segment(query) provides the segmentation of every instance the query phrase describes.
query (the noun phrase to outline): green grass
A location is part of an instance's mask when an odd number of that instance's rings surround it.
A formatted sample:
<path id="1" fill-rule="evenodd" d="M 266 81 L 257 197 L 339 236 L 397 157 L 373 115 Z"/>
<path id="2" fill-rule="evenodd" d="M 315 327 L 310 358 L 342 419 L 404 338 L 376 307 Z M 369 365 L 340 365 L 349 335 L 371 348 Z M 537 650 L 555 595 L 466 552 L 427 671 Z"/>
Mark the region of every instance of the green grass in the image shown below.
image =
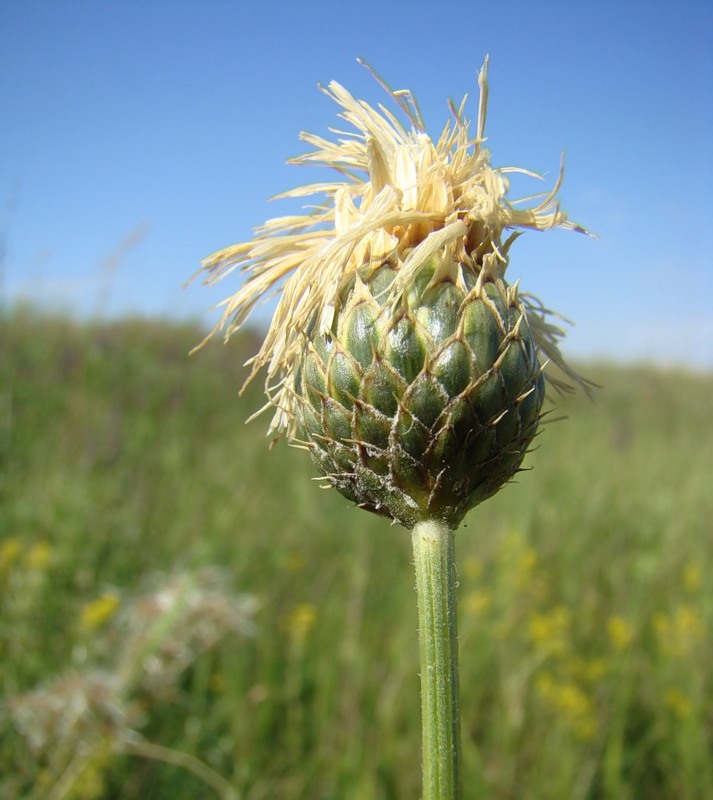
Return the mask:
<path id="1" fill-rule="evenodd" d="M 243 800 L 358 800 L 418 798 L 421 780 L 417 625 L 409 534 L 352 507 L 334 492 L 319 489 L 307 454 L 280 444 L 271 451 L 265 438 L 268 417 L 243 425 L 263 402 L 258 385 L 238 399 L 245 358 L 256 348 L 248 337 L 186 356 L 201 335 L 196 327 L 138 320 L 83 326 L 17 309 L 0 320 L 0 797 L 29 798 L 192 800 L 219 796 L 220 774 Z M 564 398 L 552 415 L 569 417 L 545 426 L 519 480 L 470 514 L 457 536 L 465 798 L 483 795 L 494 800 L 693 800 L 713 797 L 713 596 L 710 591 L 713 507 L 713 376 L 591 365 L 585 374 L 605 386 L 593 404 L 583 397 Z M 84 698 L 72 729 L 67 708 Z"/>

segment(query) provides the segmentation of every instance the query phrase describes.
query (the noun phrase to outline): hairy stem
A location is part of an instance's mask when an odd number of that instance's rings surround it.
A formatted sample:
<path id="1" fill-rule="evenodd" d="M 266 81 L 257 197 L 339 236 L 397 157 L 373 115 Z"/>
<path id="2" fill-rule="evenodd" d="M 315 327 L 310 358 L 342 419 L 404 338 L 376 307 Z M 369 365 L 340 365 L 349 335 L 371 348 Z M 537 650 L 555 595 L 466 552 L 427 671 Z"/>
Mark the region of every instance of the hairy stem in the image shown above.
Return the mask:
<path id="1" fill-rule="evenodd" d="M 440 521 L 425 521 L 417 524 L 412 531 L 418 601 L 423 745 L 423 800 L 457 800 L 461 797 L 460 778 L 460 735 L 456 600 L 456 582 L 454 532 Z"/>

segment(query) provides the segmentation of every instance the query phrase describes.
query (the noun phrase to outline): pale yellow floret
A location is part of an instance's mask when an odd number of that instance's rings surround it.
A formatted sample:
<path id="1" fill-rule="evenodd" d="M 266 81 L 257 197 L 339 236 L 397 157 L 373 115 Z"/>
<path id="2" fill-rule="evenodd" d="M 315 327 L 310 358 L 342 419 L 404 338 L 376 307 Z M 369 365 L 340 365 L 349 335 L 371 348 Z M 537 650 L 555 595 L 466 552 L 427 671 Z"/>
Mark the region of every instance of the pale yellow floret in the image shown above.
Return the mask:
<path id="1" fill-rule="evenodd" d="M 507 266 L 509 247 L 523 229 L 543 230 L 558 227 L 585 232 L 581 227 L 569 221 L 556 202 L 563 172 L 550 192 L 527 200 L 537 202 L 531 207 L 507 200 L 509 171 L 540 177 L 520 168 L 492 168 L 489 151 L 483 147 L 488 94 L 486 61 L 479 74 L 480 99 L 476 137 L 472 139 L 464 112 L 466 97 L 458 108 L 450 104 L 452 116 L 435 144 L 428 136 L 416 102 L 408 90 L 393 91 L 373 73 L 411 124 L 408 131 L 388 109 L 355 99 L 342 85 L 332 81 L 323 91 L 343 109 L 339 115 L 354 131 L 331 131 L 338 137 L 333 141 L 304 132 L 300 138 L 315 149 L 291 160 L 292 164 L 318 164 L 337 170 L 339 180 L 299 186 L 278 196 L 286 199 L 324 195 L 327 199 L 308 214 L 273 218 L 255 231 L 255 239 L 217 251 L 203 262 L 206 283 L 212 284 L 237 268 L 247 276 L 241 288 L 224 302 L 224 314 L 220 326 L 227 338 L 243 325 L 259 301 L 278 293 L 279 302 L 260 351 L 250 361 L 250 379 L 266 367 L 266 394 L 276 413 L 270 431 L 294 435 L 292 383 L 295 365 L 305 351 L 304 331 L 316 321 L 320 334 L 332 329 L 342 287 L 361 267 L 389 262 L 397 271 L 388 305 L 396 310 L 406 289 L 431 258 L 438 257 L 446 271 L 458 261 L 483 279 L 502 279 Z M 578 380 L 562 359 L 557 344 L 564 331 L 546 320 L 551 313 L 536 298 L 521 294 L 535 342 L 542 352 L 572 378 Z M 502 242 L 502 231 L 513 232 Z"/>

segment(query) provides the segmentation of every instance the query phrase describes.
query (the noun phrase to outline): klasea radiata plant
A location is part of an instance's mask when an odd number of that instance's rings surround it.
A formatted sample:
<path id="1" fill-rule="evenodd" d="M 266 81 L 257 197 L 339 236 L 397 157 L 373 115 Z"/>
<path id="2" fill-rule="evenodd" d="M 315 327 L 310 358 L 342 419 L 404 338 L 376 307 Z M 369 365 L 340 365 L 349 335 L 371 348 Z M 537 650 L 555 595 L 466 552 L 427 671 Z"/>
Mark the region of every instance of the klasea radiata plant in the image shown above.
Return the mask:
<path id="1" fill-rule="evenodd" d="M 484 139 L 488 94 L 487 59 L 479 74 L 480 97 L 475 138 L 464 115 L 466 99 L 457 107 L 450 103 L 451 118 L 435 141 L 427 134 L 417 103 L 408 90 L 393 90 L 374 74 L 395 105 L 395 112 L 357 99 L 335 81 L 322 90 L 341 107 L 340 118 L 351 130 L 334 130 L 335 140 L 304 132 L 300 138 L 313 148 L 290 163 L 323 165 L 337 172 L 336 180 L 300 186 L 279 196 L 285 198 L 320 197 L 307 213 L 272 219 L 256 230 L 253 240 L 218 251 L 203 262 L 206 283 L 211 284 L 237 268 L 245 274 L 244 284 L 226 302 L 221 326 L 227 338 L 240 328 L 264 296 L 279 293 L 277 308 L 259 352 L 251 359 L 249 381 L 264 370 L 267 405 L 274 413 L 269 433 L 307 449 L 327 483 L 361 508 L 387 517 L 412 531 L 418 593 L 422 695 L 424 800 L 459 797 L 459 735 L 454 533 L 465 514 L 508 482 L 518 470 L 539 426 L 547 379 L 560 388 L 573 382 L 586 385 L 565 362 L 557 345 L 564 334 L 542 302 L 505 279 L 511 247 L 523 230 L 584 229 L 568 220 L 557 201 L 563 171 L 550 191 L 518 202 L 508 200 L 508 172 L 535 174 L 520 168 L 494 168 Z M 544 366 L 551 361 L 560 377 L 550 377 Z"/>

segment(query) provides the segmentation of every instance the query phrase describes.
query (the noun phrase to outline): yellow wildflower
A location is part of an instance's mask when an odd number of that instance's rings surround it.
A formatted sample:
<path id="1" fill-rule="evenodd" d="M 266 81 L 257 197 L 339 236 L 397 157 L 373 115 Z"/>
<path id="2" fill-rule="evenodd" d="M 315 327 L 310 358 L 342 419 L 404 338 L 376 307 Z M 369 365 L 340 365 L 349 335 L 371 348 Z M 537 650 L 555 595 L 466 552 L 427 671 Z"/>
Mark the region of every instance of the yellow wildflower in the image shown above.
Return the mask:
<path id="1" fill-rule="evenodd" d="M 691 715 L 693 707 L 691 700 L 680 690 L 676 688 L 669 688 L 664 695 L 664 704 L 672 711 L 674 715 L 680 719 L 685 719 Z"/>
<path id="2" fill-rule="evenodd" d="M 690 562 L 685 565 L 683 573 L 683 582 L 685 590 L 690 594 L 694 594 L 700 589 L 702 577 L 701 567 L 699 563 L 695 562 Z"/>
<path id="3" fill-rule="evenodd" d="M 530 547 L 526 547 L 519 555 L 515 565 L 518 584 L 523 587 L 529 583 L 530 577 L 535 569 L 537 564 L 538 558 L 534 549 Z"/>
<path id="4" fill-rule="evenodd" d="M 470 556 L 465 559 L 463 567 L 463 574 L 468 578 L 472 580 L 477 580 L 482 575 L 483 569 L 483 565 L 482 560 L 474 556 Z"/>
<path id="5" fill-rule="evenodd" d="M 482 589 L 472 591 L 464 598 L 463 605 L 465 612 L 470 615 L 477 618 L 483 616 L 491 608 L 492 602 L 492 598 L 490 594 L 487 590 Z"/>
<path id="6" fill-rule="evenodd" d="M 571 612 L 565 607 L 560 605 L 548 612 L 542 613 L 535 612 L 529 616 L 528 632 L 531 643 L 545 655 L 558 655 L 564 653 L 568 648 L 568 642 L 567 637 L 571 619 Z"/>
<path id="7" fill-rule="evenodd" d="M 317 617 L 317 609 L 315 605 L 308 602 L 298 604 L 288 615 L 283 618 L 283 626 L 290 636 L 293 641 L 300 644 L 305 640 L 315 624 Z"/>
<path id="8" fill-rule="evenodd" d="M 286 567 L 288 572 L 293 573 L 302 571 L 305 567 L 307 562 L 303 553 L 299 552 L 292 552 L 287 555 L 286 562 Z"/>
<path id="9" fill-rule="evenodd" d="M 591 740 L 596 733 L 597 724 L 594 706 L 591 699 L 582 688 L 572 681 L 555 679 L 552 675 L 545 673 L 539 677 L 535 685 L 536 694 L 553 710 L 558 714 L 577 737 L 584 741 Z"/>
<path id="10" fill-rule="evenodd" d="M 605 659 L 599 658 L 584 662 L 582 676 L 584 680 L 590 683 L 597 683 L 606 673 L 608 669 L 608 665 Z"/>
<path id="11" fill-rule="evenodd" d="M 614 615 L 607 620 L 607 632 L 611 643 L 615 651 L 622 651 L 627 649 L 633 641 L 633 632 L 629 623 L 622 616 Z"/>
<path id="12" fill-rule="evenodd" d="M 609 668 L 607 661 L 602 658 L 586 659 L 578 656 L 574 656 L 562 664 L 562 670 L 567 674 L 577 679 L 586 684 L 593 685 L 600 681 L 607 672 Z"/>
<path id="13" fill-rule="evenodd" d="M 11 569 L 13 565 L 19 557 L 22 548 L 20 539 L 15 537 L 11 537 L 0 543 L 0 572 Z"/>
<path id="14" fill-rule="evenodd" d="M 523 534 L 517 530 L 512 530 L 504 539 L 500 556 L 506 571 L 507 580 L 511 587 L 519 591 L 529 591 L 531 594 L 537 592 L 542 588 L 536 578 L 536 570 L 539 558 L 535 549 L 528 544 Z"/>
<path id="15" fill-rule="evenodd" d="M 690 655 L 704 637 L 704 624 L 700 613 L 695 607 L 688 605 L 679 605 L 672 614 L 658 613 L 653 620 L 653 626 L 657 636 L 659 648 L 664 655 L 675 658 L 684 658 Z"/>
<path id="16" fill-rule="evenodd" d="M 94 630 L 99 628 L 106 624 L 114 615 L 119 607 L 120 601 L 118 593 L 114 591 L 109 591 L 104 593 L 96 599 L 86 604 L 82 609 L 80 615 L 80 624 L 83 629 L 88 630 Z"/>
<path id="17" fill-rule="evenodd" d="M 48 564 L 53 550 L 47 541 L 43 540 L 32 545 L 25 555 L 24 561 L 27 568 L 34 571 L 42 571 Z"/>

